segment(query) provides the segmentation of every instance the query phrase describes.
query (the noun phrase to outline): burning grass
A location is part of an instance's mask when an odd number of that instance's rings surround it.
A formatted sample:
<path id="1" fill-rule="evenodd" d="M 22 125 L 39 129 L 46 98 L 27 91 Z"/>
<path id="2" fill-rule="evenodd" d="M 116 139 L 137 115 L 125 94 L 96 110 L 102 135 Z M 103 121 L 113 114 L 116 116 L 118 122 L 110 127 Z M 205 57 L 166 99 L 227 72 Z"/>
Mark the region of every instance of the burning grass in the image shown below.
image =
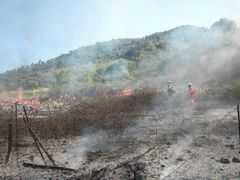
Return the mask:
<path id="1" fill-rule="evenodd" d="M 80 135 L 83 130 L 87 128 L 100 129 L 113 130 L 113 132 L 120 132 L 123 130 L 136 120 L 142 113 L 146 107 L 150 107 L 152 100 L 155 97 L 156 91 L 147 89 L 149 90 L 141 90 L 135 91 L 131 95 L 123 96 L 97 96 L 96 98 L 89 100 L 79 100 L 77 104 L 73 105 L 68 111 L 55 113 L 47 119 L 43 120 L 38 124 L 33 122 L 32 125 L 35 131 L 39 132 L 39 135 L 44 138 L 55 138 L 72 135 Z"/>

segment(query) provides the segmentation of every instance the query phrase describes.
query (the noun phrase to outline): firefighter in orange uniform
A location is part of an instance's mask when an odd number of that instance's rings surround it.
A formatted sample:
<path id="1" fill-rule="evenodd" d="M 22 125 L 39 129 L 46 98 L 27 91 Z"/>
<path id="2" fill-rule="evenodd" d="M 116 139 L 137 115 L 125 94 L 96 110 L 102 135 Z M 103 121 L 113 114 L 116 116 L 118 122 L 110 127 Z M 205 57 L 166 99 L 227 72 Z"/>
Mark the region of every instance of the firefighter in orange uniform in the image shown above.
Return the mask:
<path id="1" fill-rule="evenodd" d="M 193 87 L 192 83 L 189 83 L 188 86 L 188 96 L 191 100 L 193 104 L 196 100 L 197 96 L 197 92 L 195 88 Z"/>

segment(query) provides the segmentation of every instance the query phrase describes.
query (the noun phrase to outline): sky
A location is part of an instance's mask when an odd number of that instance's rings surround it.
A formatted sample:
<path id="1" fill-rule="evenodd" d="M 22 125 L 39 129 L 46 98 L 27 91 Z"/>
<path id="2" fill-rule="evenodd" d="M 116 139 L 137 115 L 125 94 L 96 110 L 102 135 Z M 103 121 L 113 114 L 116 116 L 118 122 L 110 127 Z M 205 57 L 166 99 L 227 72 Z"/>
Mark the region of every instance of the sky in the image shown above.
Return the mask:
<path id="1" fill-rule="evenodd" d="M 40 59 L 44 61 L 83 46 L 94 44 L 97 42 L 107 41 L 112 39 L 142 37 L 157 32 L 165 31 L 180 25 L 192 25 L 208 27 L 213 23 L 221 18 L 240 19 L 240 0 L 0 0 L 0 56 L 1 60 L 0 67 L 0 72 L 39 61 Z"/>

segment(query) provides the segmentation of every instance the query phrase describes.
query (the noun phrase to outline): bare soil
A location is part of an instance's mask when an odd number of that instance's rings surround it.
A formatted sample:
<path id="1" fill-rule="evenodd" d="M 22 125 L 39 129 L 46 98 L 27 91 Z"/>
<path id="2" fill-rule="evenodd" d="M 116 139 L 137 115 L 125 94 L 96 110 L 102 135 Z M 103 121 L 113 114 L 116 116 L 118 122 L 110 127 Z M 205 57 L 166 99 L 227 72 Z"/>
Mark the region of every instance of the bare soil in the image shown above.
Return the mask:
<path id="1" fill-rule="evenodd" d="M 169 103 L 166 109 L 158 105 L 154 110 L 146 110 L 141 117 L 138 117 L 135 125 L 130 126 L 122 132 L 116 135 L 109 131 L 101 130 L 92 132 L 91 128 L 86 129 L 84 135 L 67 138 L 54 139 L 44 140 L 43 143 L 56 161 L 58 165 L 76 169 L 75 173 L 67 171 L 46 170 L 27 168 L 22 167 L 22 162 L 29 162 L 39 164 L 43 164 L 31 139 L 27 138 L 22 139 L 17 151 L 15 150 L 11 157 L 11 161 L 5 166 L 4 161 L 7 146 L 5 138 L 0 139 L 0 179 L 40 179 L 74 179 L 92 180 L 96 179 L 103 180 L 163 180 L 187 180 L 210 179 L 231 180 L 240 179 L 240 163 L 236 160 L 240 159 L 238 140 L 238 124 L 236 110 L 235 106 L 229 104 L 216 102 L 197 102 L 199 103 L 179 106 Z"/>

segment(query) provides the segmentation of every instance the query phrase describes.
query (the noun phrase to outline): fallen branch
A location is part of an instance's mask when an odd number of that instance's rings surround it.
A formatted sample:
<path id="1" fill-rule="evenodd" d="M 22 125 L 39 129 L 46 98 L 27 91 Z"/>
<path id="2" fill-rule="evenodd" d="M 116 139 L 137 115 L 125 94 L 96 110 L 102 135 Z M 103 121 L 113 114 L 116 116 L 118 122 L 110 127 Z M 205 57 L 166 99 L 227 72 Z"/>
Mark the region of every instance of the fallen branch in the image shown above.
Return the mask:
<path id="1" fill-rule="evenodd" d="M 121 168 L 128 165 L 130 163 L 138 160 L 144 156 L 157 148 L 157 146 L 156 146 L 148 148 L 145 152 L 144 152 L 130 159 L 119 163 L 114 167 L 112 167 L 112 165 L 101 168 L 97 170 L 93 170 L 92 173 L 92 177 L 99 177 L 96 179 L 99 179 L 105 175 L 105 172 L 109 171 L 113 171 L 117 169 Z"/>
<path id="2" fill-rule="evenodd" d="M 31 163 L 28 163 L 24 162 L 23 165 L 25 167 L 27 167 L 35 169 L 47 169 L 56 170 L 60 170 L 64 171 L 64 170 L 68 171 L 77 172 L 77 170 L 70 168 L 63 167 L 57 166 L 40 165 Z"/>
<path id="3" fill-rule="evenodd" d="M 240 104 L 237 104 L 237 110 L 238 122 L 238 126 L 239 140 L 239 145 L 240 143 Z"/>
<path id="4" fill-rule="evenodd" d="M 56 166 L 56 164 L 53 158 L 52 157 L 47 151 L 42 144 L 39 139 L 35 134 L 31 128 L 29 122 L 30 122 L 29 120 L 25 106 L 23 106 L 23 110 L 25 115 L 24 121 L 27 128 L 34 141 L 37 148 L 45 164 L 46 164 L 45 159 L 42 152 L 40 148 L 42 148 L 43 151 L 51 162 L 52 162 L 53 165 Z"/>
<path id="5" fill-rule="evenodd" d="M 130 163 L 138 160 L 147 154 L 156 149 L 157 146 L 153 146 L 155 147 L 152 147 L 148 149 L 144 152 L 143 153 L 138 155 L 139 156 L 136 156 L 129 160 L 124 161 L 120 163 L 114 168 L 111 170 L 115 170 L 127 165 L 128 164 Z"/>
<path id="6" fill-rule="evenodd" d="M 12 150 L 12 125 L 10 122 L 9 126 L 8 141 L 8 149 L 5 162 L 7 164 L 10 158 L 10 157 Z"/>
<path id="7" fill-rule="evenodd" d="M 36 138 L 35 134 L 33 132 L 30 128 L 30 126 L 25 118 L 23 118 L 25 125 L 28 129 L 30 134 L 34 141 L 34 143 L 38 151 L 39 152 L 44 163 L 46 166 L 46 161 L 42 152 L 40 148 L 39 143 Z"/>

